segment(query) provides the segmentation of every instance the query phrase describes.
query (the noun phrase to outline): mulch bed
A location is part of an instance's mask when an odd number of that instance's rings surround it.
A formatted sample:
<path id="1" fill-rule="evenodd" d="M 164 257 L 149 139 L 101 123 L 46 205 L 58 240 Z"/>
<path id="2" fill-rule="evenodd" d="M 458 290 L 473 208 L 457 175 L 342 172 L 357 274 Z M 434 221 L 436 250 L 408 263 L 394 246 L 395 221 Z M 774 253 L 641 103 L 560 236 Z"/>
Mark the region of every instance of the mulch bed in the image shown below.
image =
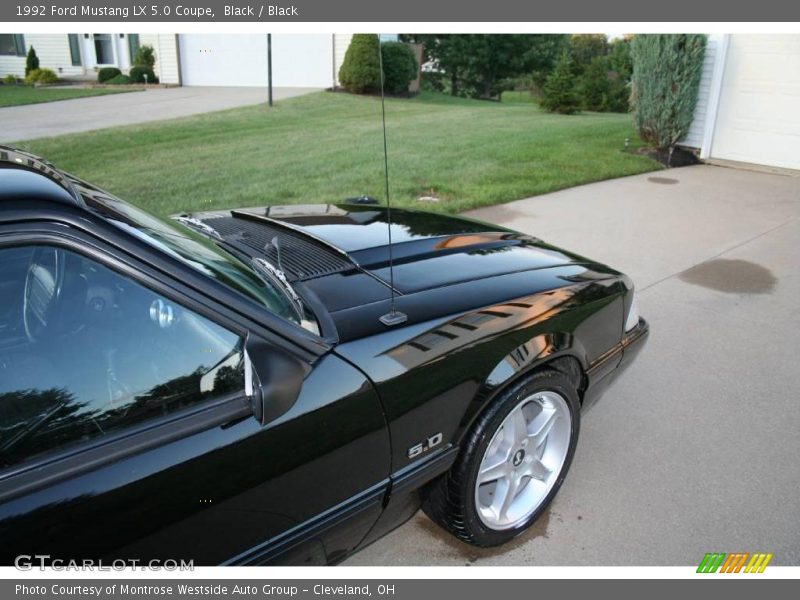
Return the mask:
<path id="1" fill-rule="evenodd" d="M 638 149 L 637 153 L 645 155 L 667 167 L 671 168 L 695 165 L 701 163 L 700 159 L 692 152 L 686 150 L 678 147 L 674 148 L 671 157 L 669 152 L 665 150 L 661 150 L 649 147 Z"/>

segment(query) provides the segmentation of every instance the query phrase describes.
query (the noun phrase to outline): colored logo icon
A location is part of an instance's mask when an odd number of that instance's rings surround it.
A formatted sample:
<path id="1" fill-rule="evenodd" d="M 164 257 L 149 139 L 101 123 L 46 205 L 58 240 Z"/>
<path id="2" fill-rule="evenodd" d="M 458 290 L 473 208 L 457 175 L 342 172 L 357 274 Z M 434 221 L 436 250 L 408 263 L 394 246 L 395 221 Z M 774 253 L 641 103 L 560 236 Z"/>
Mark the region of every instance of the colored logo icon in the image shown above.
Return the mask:
<path id="1" fill-rule="evenodd" d="M 706 553 L 699 565 L 696 572 L 701 573 L 763 573 L 773 556 L 772 553 L 751 553 Z"/>

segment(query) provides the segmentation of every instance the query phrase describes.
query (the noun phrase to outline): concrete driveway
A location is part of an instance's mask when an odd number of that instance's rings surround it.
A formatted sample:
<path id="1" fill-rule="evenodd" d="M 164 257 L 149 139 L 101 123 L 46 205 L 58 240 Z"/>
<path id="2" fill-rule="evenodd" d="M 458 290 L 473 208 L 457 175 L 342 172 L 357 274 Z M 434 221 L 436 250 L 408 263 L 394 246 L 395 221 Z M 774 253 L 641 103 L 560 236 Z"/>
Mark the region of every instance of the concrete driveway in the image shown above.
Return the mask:
<path id="1" fill-rule="evenodd" d="M 241 87 L 175 87 L 148 89 L 144 91 L 74 99 L 46 103 L 0 108 L 0 142 L 5 143 L 86 131 L 122 125 L 129 125 L 181 117 L 267 102 L 267 88 Z M 318 91 L 316 88 L 273 88 L 274 100 L 279 100 Z"/>
<path id="2" fill-rule="evenodd" d="M 774 552 L 773 564 L 800 565 L 800 364 L 797 346 L 800 318 L 800 178 L 705 166 L 696 166 L 598 183 L 472 212 L 470 216 L 507 225 L 610 264 L 630 274 L 640 290 L 641 312 L 651 323 L 651 338 L 638 361 L 585 417 L 575 461 L 559 496 L 532 530 L 501 549 L 479 550 L 454 540 L 421 515 L 349 560 L 350 565 L 491 565 L 697 565 L 707 551 Z"/>

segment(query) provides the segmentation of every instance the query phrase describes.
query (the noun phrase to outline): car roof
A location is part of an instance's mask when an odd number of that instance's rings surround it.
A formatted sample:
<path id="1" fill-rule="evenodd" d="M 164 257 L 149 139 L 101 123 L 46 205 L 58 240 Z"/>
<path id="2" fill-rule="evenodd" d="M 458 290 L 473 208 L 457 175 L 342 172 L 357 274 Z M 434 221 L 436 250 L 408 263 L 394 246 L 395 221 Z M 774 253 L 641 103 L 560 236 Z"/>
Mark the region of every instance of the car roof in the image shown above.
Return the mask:
<path id="1" fill-rule="evenodd" d="M 0 145 L 0 207 L 3 200 L 33 200 L 46 201 L 73 206 L 84 207 L 84 203 L 74 186 L 70 177 L 56 168 L 49 162 L 33 154 L 11 147 Z"/>

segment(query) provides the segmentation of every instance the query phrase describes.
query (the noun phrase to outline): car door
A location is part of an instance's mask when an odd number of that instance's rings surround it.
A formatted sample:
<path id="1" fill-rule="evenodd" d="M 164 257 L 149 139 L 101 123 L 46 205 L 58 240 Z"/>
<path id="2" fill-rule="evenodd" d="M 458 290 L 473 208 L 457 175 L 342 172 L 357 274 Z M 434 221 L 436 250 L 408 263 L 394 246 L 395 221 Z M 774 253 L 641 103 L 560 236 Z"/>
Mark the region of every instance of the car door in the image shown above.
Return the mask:
<path id="1" fill-rule="evenodd" d="M 48 555 L 52 558 L 192 561 L 196 564 L 319 563 L 339 561 L 358 544 L 379 515 L 389 470 L 389 445 L 385 421 L 373 387 L 360 372 L 331 353 L 310 364 L 293 355 L 290 348 L 258 334 L 246 318 L 233 318 L 209 297 L 200 302 L 181 291 L 179 265 L 171 277 L 154 277 L 147 264 L 81 232 L 13 234 L 0 228 L 0 273 L 12 273 L 2 286 L 4 304 L 10 304 L 0 332 L 0 534 L 3 565 L 22 555 Z M 282 368 L 300 373 L 300 390 L 287 403 L 281 383 Z M 260 409 L 254 405 L 251 374 L 265 394 Z"/>

